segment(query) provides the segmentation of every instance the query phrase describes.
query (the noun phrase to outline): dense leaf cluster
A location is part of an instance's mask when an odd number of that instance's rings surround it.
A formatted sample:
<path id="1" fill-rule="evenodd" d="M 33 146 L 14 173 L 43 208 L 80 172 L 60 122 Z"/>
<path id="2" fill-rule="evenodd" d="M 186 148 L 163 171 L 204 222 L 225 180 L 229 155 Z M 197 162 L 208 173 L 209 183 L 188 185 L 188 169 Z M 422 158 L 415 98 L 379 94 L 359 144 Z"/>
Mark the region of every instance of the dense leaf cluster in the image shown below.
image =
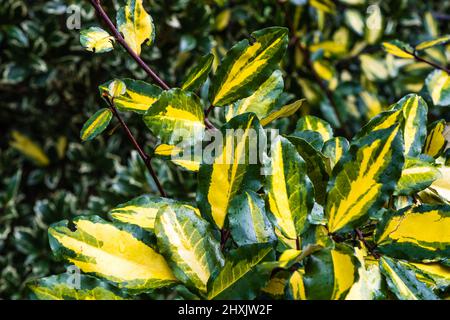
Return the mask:
<path id="1" fill-rule="evenodd" d="M 113 1 L 108 11 L 128 47 L 156 70 L 163 80 L 182 89 L 161 90 L 129 55 L 109 29 L 95 22 L 94 10 L 87 1 L 72 1 L 82 9 L 82 32 L 66 30 L 67 4 L 60 1 L 6 1 L 0 5 L 1 95 L 0 125 L 7 130 L 1 145 L 0 296 L 22 298 L 27 281 L 36 298 L 116 299 L 139 297 L 163 297 L 224 299 L 251 299 L 261 297 L 304 299 L 431 299 L 447 297 L 449 284 L 449 174 L 446 143 L 450 82 L 448 75 L 448 28 L 445 3 L 438 6 L 414 1 L 384 1 L 378 4 L 365 1 L 148 1 Z M 173 130 L 183 128 L 195 142 L 215 126 L 225 135 L 225 129 L 280 128 L 282 135 L 274 141 L 269 163 L 221 164 L 173 160 L 178 139 Z M 118 109 L 138 141 L 146 141 L 143 151 L 154 159 L 152 163 L 170 199 L 155 196 L 159 187 L 147 170 L 147 158 L 131 150 L 115 116 Z M 62 266 L 54 262 L 48 249 L 47 227 L 60 219 L 68 219 L 52 225 L 48 232 L 51 248 L 55 256 L 79 267 L 83 272 L 78 290 L 69 285 L 67 273 L 31 282 L 25 280 L 63 272 Z M 226 142 L 223 152 L 231 148 L 244 157 L 248 153 L 243 141 Z M 261 166 L 273 174 L 261 177 Z"/>

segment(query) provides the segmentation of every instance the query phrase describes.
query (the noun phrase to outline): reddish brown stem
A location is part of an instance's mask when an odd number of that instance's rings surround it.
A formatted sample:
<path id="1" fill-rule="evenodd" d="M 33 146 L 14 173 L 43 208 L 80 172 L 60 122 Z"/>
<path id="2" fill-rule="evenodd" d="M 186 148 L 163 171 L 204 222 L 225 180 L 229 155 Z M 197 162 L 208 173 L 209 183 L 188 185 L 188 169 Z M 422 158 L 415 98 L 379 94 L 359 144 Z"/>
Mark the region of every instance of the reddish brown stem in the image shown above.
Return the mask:
<path id="1" fill-rule="evenodd" d="M 209 107 L 205 112 L 205 117 L 209 117 L 208 116 L 212 110 L 213 110 L 215 106 L 214 105 L 210 105 Z"/>
<path id="2" fill-rule="evenodd" d="M 91 3 L 96 11 L 108 28 L 112 33 L 114 37 L 146 73 L 161 87 L 165 90 L 170 90 L 171 88 L 136 54 L 126 42 L 125 40 L 102 7 L 100 0 L 90 0 Z M 143 150 L 137 142 L 128 127 L 119 114 L 113 103 L 110 103 L 110 108 L 111 110 L 118 120 L 132 143 L 147 167 L 161 195 L 166 197 L 166 194 L 151 164 L 151 158 Z M 206 127 L 209 129 L 217 129 L 207 118 L 207 113 L 204 122 Z"/>
<path id="3" fill-rule="evenodd" d="M 90 0 L 91 4 L 92 4 L 96 11 L 112 33 L 114 37 L 138 64 L 157 84 L 165 90 L 169 90 L 170 88 L 146 63 L 142 60 L 126 42 L 125 40 L 112 22 L 109 17 L 106 13 L 101 5 L 100 0 Z"/>
<path id="4" fill-rule="evenodd" d="M 412 52 L 414 53 L 409 53 L 414 56 L 415 60 L 421 62 L 425 63 L 435 68 L 436 69 L 442 70 L 448 74 L 450 74 L 450 69 L 446 68 L 435 63 L 431 61 L 425 59 L 419 56 L 418 56 L 416 52 Z"/>
<path id="5" fill-rule="evenodd" d="M 381 258 L 380 257 L 380 255 L 376 252 L 375 251 L 375 247 L 373 247 L 369 245 L 364 237 L 363 233 L 358 229 L 355 229 L 355 232 L 359 240 L 362 242 L 372 255 L 374 257 L 377 259 Z"/>
<path id="6" fill-rule="evenodd" d="M 161 184 L 152 166 L 151 161 L 151 157 L 147 155 L 134 137 L 130 130 L 124 121 L 115 107 L 113 103 L 107 100 L 109 105 L 109 108 L 117 119 L 125 132 L 128 138 L 133 145 L 136 150 L 145 164 L 155 183 L 162 197 L 166 197 L 166 193 Z"/>
<path id="7" fill-rule="evenodd" d="M 300 239 L 298 236 L 296 239 L 296 250 L 300 250 L 301 249 L 300 244 Z"/>
<path id="8" fill-rule="evenodd" d="M 221 250 L 223 250 L 227 241 L 229 238 L 231 234 L 231 231 L 226 229 L 222 229 L 221 232 Z"/>

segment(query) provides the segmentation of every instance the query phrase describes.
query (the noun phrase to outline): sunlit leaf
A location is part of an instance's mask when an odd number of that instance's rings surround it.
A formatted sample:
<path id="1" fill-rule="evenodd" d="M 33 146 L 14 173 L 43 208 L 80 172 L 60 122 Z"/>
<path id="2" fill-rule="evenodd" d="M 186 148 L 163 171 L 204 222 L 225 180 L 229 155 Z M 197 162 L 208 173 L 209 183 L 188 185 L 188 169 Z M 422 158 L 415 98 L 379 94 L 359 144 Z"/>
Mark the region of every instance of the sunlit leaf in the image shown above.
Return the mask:
<path id="1" fill-rule="evenodd" d="M 110 109 L 104 108 L 98 111 L 86 121 L 80 133 L 80 138 L 84 141 L 88 141 L 93 139 L 103 132 L 108 126 L 111 120 L 113 115 Z"/>
<path id="2" fill-rule="evenodd" d="M 430 300 L 437 300 L 438 298 L 426 285 L 418 280 L 412 271 L 405 268 L 399 261 L 386 257 L 382 257 L 380 260 L 380 269 L 387 279 L 387 283 L 398 299 L 403 300 L 417 300 L 421 299 Z"/>
<path id="3" fill-rule="evenodd" d="M 200 215 L 197 209 L 189 205 L 181 203 L 171 199 L 158 197 L 150 195 L 145 195 L 138 197 L 116 207 L 110 211 L 109 215 L 113 220 L 124 223 L 135 225 L 147 231 L 153 231 L 156 217 L 158 210 L 165 206 L 183 207 L 185 206 L 195 211 Z"/>
<path id="4" fill-rule="evenodd" d="M 142 3 L 142 0 L 127 0 L 125 6 L 120 8 L 117 15 L 117 25 L 119 30 L 122 34 L 126 42 L 137 55 L 140 55 L 141 51 L 141 45 L 146 41 L 148 46 L 153 43 L 155 36 L 155 29 L 152 18 L 145 10 Z"/>
<path id="5" fill-rule="evenodd" d="M 157 101 L 162 91 L 159 87 L 139 80 L 125 79 L 120 80 L 123 82 L 126 88 L 125 92 L 121 95 L 114 98 L 114 103 L 116 107 L 120 110 L 125 111 L 133 111 L 140 114 L 145 113 L 155 101 Z M 110 86 L 112 82 L 107 82 L 99 87 L 100 93 L 110 95 Z"/>
<path id="6" fill-rule="evenodd" d="M 254 244 L 241 247 L 230 252 L 223 268 L 218 274 L 208 285 L 208 299 L 223 299 L 228 300 L 233 299 L 237 300 L 254 299 L 258 294 L 260 289 L 266 285 L 270 275 L 271 269 L 265 268 L 258 265 L 265 261 L 272 261 L 274 258 L 274 251 L 270 246 L 261 244 Z"/>
<path id="7" fill-rule="evenodd" d="M 250 96 L 272 73 L 276 69 L 278 64 L 287 48 L 288 40 L 288 32 L 286 28 L 276 27 L 272 27 L 253 32 L 251 37 L 255 39 L 251 45 L 247 39 L 243 40 L 238 43 L 230 50 L 222 61 L 213 80 L 210 92 L 210 99 L 215 106 L 225 106 L 243 98 Z"/>
<path id="8" fill-rule="evenodd" d="M 241 114 L 248 112 L 252 112 L 256 114 L 260 120 L 268 115 L 273 109 L 279 97 L 283 91 L 284 84 L 281 71 L 277 70 L 272 73 L 272 74 L 252 95 L 237 102 L 227 108 L 226 113 L 226 120 L 228 121 L 235 116 Z"/>
<path id="9" fill-rule="evenodd" d="M 261 125 L 264 126 L 280 118 L 287 117 L 288 117 L 294 114 L 301 108 L 305 101 L 305 99 L 300 99 L 302 100 L 298 100 L 293 103 L 284 106 L 279 109 L 272 112 L 268 115 L 265 118 L 261 119 Z"/>
<path id="10" fill-rule="evenodd" d="M 183 206 L 176 207 L 172 206 L 165 206 L 159 210 L 155 224 L 155 231 L 158 241 L 158 246 L 168 262 L 177 278 L 192 289 L 197 290 L 201 293 L 206 293 L 208 281 L 213 273 L 222 268 L 224 261 L 220 248 L 219 242 L 214 238 L 210 224 L 198 216 L 194 209 Z"/>
<path id="11" fill-rule="evenodd" d="M 109 33 L 98 27 L 90 27 L 92 28 L 82 30 L 80 33 L 80 43 L 87 51 L 91 51 L 95 53 L 101 53 L 108 52 L 114 49 L 113 45 L 115 41 L 114 37 L 109 34 Z"/>
<path id="12" fill-rule="evenodd" d="M 176 279 L 163 257 L 146 244 L 134 233 L 105 221 L 96 216 L 75 218 L 72 225 L 66 220 L 52 225 L 49 230 L 50 245 L 55 255 L 76 266 L 86 273 L 91 273 L 114 283 L 120 288 L 126 289 L 135 292 L 162 287 L 173 284 Z"/>
<path id="13" fill-rule="evenodd" d="M 234 198 L 229 209 L 229 221 L 231 233 L 234 241 L 240 246 L 258 243 L 276 242 L 276 237 L 271 224 L 267 217 L 263 199 L 261 199 L 255 192 L 248 191 Z"/>
<path id="14" fill-rule="evenodd" d="M 214 59 L 214 55 L 208 54 L 203 57 L 197 62 L 196 66 L 191 69 L 187 75 L 185 79 L 181 88 L 184 90 L 191 91 L 197 90 L 206 80 L 208 76 L 212 66 Z"/>
<path id="15" fill-rule="evenodd" d="M 329 232 L 341 232 L 348 231 L 368 219 L 371 214 L 378 211 L 393 191 L 400 176 L 403 165 L 403 151 L 399 126 L 394 126 L 388 129 L 379 130 L 352 143 L 350 150 L 347 154 L 334 168 L 325 208 L 325 212 L 328 219 Z"/>
<path id="16" fill-rule="evenodd" d="M 409 59 L 413 59 L 414 57 L 412 53 L 414 51 L 412 47 L 409 45 L 403 42 L 396 40 L 395 41 L 389 42 L 385 42 L 384 41 L 383 46 L 386 52 L 400 58 Z"/>
<path id="17" fill-rule="evenodd" d="M 250 190 L 256 191 L 259 186 L 259 181 L 260 175 L 256 149 L 252 149 L 252 158 L 250 155 L 250 146 L 257 146 L 260 138 L 258 136 L 262 129 L 256 116 L 251 113 L 247 113 L 234 118 L 221 128 L 221 135 L 223 143 L 221 150 L 217 150 L 211 159 L 201 164 L 198 178 L 199 184 L 197 195 L 197 202 L 203 214 L 209 216 L 219 228 L 223 228 L 230 206 L 232 200 L 238 193 Z"/>
<path id="18" fill-rule="evenodd" d="M 446 205 L 424 205 L 416 207 L 408 207 L 397 212 L 391 212 L 383 217 L 382 223 L 378 225 L 375 239 L 380 251 L 392 257 L 418 262 L 425 261 L 438 261 L 446 258 L 450 253 L 450 234 L 448 231 L 450 227 L 450 206 Z"/>
<path id="19" fill-rule="evenodd" d="M 105 282 L 93 277 L 85 275 L 77 275 L 77 277 L 68 273 L 35 280 L 29 283 L 28 286 L 33 293 L 34 297 L 40 300 L 123 300 L 124 298 L 117 288 Z"/>
<path id="20" fill-rule="evenodd" d="M 421 160 L 417 158 L 406 158 L 404 168 L 403 168 L 401 177 L 398 182 L 394 195 L 409 195 L 422 190 L 429 186 L 437 179 L 441 176 L 439 170 L 431 164 L 427 162 Z"/>
<path id="21" fill-rule="evenodd" d="M 442 45 L 443 45 L 449 42 L 450 40 L 450 35 L 446 35 L 433 40 L 426 41 L 422 42 L 415 47 L 416 50 L 424 50 L 435 46 Z"/>
<path id="22" fill-rule="evenodd" d="M 435 70 L 426 78 L 425 83 L 429 93 L 432 99 L 434 104 L 438 106 L 446 106 L 450 105 L 450 75 L 444 71 L 440 70 Z"/>
<path id="23" fill-rule="evenodd" d="M 286 139 L 279 136 L 273 143 L 271 155 L 270 175 L 266 177 L 267 185 L 268 202 L 275 226 L 282 232 L 284 236 L 290 239 L 295 239 L 304 231 L 306 219 L 308 214 L 312 209 L 314 198 L 314 190 L 311 182 L 307 175 L 306 164 L 302 157 L 298 153 L 294 145 Z"/>
<path id="24" fill-rule="evenodd" d="M 428 155 L 432 157 L 436 158 L 440 155 L 447 145 L 447 141 L 444 135 L 444 132 L 446 128 L 446 124 L 445 120 L 440 120 L 431 124 L 428 128 L 428 134 L 426 138 L 424 147 L 423 152 Z"/>
<path id="25" fill-rule="evenodd" d="M 174 146 L 181 143 L 185 146 L 189 146 L 193 145 L 203 137 L 205 127 L 204 122 L 204 114 L 202 105 L 200 99 L 193 93 L 179 89 L 171 89 L 162 93 L 157 101 L 146 112 L 143 117 L 144 122 L 154 135 L 158 137 L 162 143 Z"/>

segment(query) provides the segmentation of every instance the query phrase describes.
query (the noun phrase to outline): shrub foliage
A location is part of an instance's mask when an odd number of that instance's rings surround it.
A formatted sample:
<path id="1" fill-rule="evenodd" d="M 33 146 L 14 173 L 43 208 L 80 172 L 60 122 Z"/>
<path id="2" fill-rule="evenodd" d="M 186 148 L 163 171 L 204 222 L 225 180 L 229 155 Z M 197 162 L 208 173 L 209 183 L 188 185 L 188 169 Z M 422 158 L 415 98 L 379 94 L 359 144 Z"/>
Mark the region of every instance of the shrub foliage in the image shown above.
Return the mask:
<path id="1" fill-rule="evenodd" d="M 92 214 L 72 218 L 77 201 L 61 193 L 57 208 L 41 201 L 35 209 L 46 219 L 39 226 L 48 229 L 50 248 L 56 258 L 78 268 L 83 274 L 60 273 L 28 282 L 33 297 L 40 299 L 120 299 L 172 297 L 190 299 L 248 299 L 267 298 L 303 300 L 308 299 L 439 299 L 447 297 L 450 284 L 450 201 L 445 109 L 449 104 L 450 72 L 440 61 L 450 38 L 431 31 L 431 37 L 411 44 L 385 37 L 382 30 L 389 29 L 380 9 L 373 16 L 375 28 L 364 21 L 358 7 L 348 3 L 343 18 L 348 27 L 326 30 L 325 18 L 338 10 L 332 1 L 297 1 L 276 3 L 278 10 L 286 9 L 286 27 L 263 26 L 226 47 L 221 43 L 207 47 L 193 65 L 180 76 L 158 75 L 141 58 L 149 46 L 158 47 L 155 23 L 140 0 L 127 0 L 116 10 L 116 22 L 112 22 L 98 0 L 91 0 L 92 6 L 108 28 L 93 25 L 80 32 L 80 44 L 99 59 L 121 54 L 152 78 L 153 83 L 144 82 L 140 77 L 111 79 L 98 87 L 102 105 L 79 128 L 83 146 L 71 146 L 75 161 L 81 164 L 83 152 L 93 167 L 88 172 L 97 170 L 93 158 L 105 133 L 124 129 L 123 140 L 136 150 L 127 168 L 116 165 L 104 169 L 116 173 L 116 178 L 102 186 L 105 190 Z M 13 133 L 11 146 L 43 168 L 51 168 L 53 159 L 35 142 L 18 131 Z M 208 149 L 203 140 L 209 134 L 220 136 L 222 143 L 207 162 L 204 157 L 180 158 L 180 142 L 189 140 L 188 148 Z M 20 170 L 9 179 L 1 198 L 8 216 L 18 216 Z M 350 63 L 358 58 L 361 85 L 357 86 L 348 69 L 337 72 L 334 63 Z M 315 19 L 323 33 L 319 40 L 297 22 L 300 16 Z M 287 83 L 292 90 L 293 75 L 287 73 L 297 68 L 311 77 L 295 79 L 304 96 L 296 96 L 284 91 Z M 270 152 L 252 162 L 252 146 L 270 141 Z M 65 158 L 67 142 L 62 138 L 50 144 L 56 158 Z M 364 53 L 382 40 L 388 58 Z M 214 28 L 219 32 L 229 21 L 230 9 L 223 9 Z M 385 109 L 385 95 L 412 91 Z M 418 65 L 424 70 L 401 70 L 421 75 L 411 78 L 399 73 L 400 67 Z M 139 142 L 146 133 L 153 137 L 151 147 Z M 362 46 L 350 39 L 350 31 L 365 40 Z M 187 47 L 198 40 L 186 37 L 179 42 Z M 163 78 L 179 83 L 179 87 L 170 88 Z M 279 130 L 280 134 L 270 138 L 268 128 Z M 241 132 L 239 137 L 228 137 L 230 129 Z M 312 108 L 320 109 L 319 117 L 308 114 Z M 295 19 L 290 19 L 289 7 L 295 8 Z M 427 23 L 433 31 L 433 20 L 430 12 Z M 135 123 L 139 130 L 129 129 L 129 122 Z M 223 161 L 223 155 L 232 155 L 232 161 Z M 107 203 L 124 202 L 112 208 Z M 262 133 L 253 141 L 252 132 Z M 165 182 L 158 179 L 161 175 L 169 176 Z M 388 79 L 399 82 L 389 87 Z M 167 164 L 169 169 L 154 169 Z"/>

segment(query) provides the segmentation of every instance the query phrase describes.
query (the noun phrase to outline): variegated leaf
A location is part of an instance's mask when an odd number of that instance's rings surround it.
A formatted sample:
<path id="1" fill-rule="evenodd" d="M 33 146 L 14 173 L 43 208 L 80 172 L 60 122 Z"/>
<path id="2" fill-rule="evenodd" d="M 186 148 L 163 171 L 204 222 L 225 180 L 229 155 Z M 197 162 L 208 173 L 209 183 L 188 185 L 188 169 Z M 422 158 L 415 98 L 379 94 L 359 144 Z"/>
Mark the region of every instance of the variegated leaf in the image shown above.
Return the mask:
<path id="1" fill-rule="evenodd" d="M 208 299 L 233 300 L 248 300 L 253 299 L 258 295 L 260 290 L 267 284 L 272 270 L 260 265 L 265 261 L 273 261 L 275 257 L 274 251 L 272 247 L 266 244 L 253 244 L 251 245 L 243 246 L 230 252 L 224 266 L 214 279 L 208 284 Z"/>
<path id="2" fill-rule="evenodd" d="M 385 297 L 384 290 L 384 284 L 379 266 L 379 265 L 376 259 L 372 259 L 366 255 L 367 253 L 364 247 L 360 248 L 355 248 L 355 253 L 360 263 L 360 266 L 358 271 L 359 275 L 359 280 L 356 282 L 354 284 L 348 293 L 345 299 L 348 300 L 377 300 Z"/>
<path id="3" fill-rule="evenodd" d="M 260 175 L 256 149 L 250 154 L 250 146 L 255 146 L 259 145 L 259 136 L 263 131 L 255 114 L 251 113 L 247 113 L 234 118 L 221 128 L 220 136 L 223 142 L 221 150 L 216 150 L 211 159 L 201 164 L 198 177 L 199 182 L 197 196 L 197 203 L 202 213 L 207 215 L 219 228 L 223 228 L 230 206 L 231 201 L 240 192 L 251 190 L 256 191 L 259 187 L 259 182 Z"/>
<path id="4" fill-rule="evenodd" d="M 401 124 L 403 135 L 404 151 L 405 155 L 412 156 L 418 156 L 421 152 L 426 136 L 426 124 L 428 107 L 423 98 L 415 94 L 409 94 L 398 101 L 389 111 L 383 112 L 374 118 L 357 134 L 356 139 L 366 135 L 370 135 L 374 131 L 386 129 L 395 124 Z"/>
<path id="5" fill-rule="evenodd" d="M 108 86 L 108 91 L 109 97 L 113 98 L 114 99 L 125 94 L 126 90 L 126 85 L 122 80 L 116 79 L 110 82 Z"/>
<path id="6" fill-rule="evenodd" d="M 334 249 L 324 249 L 315 253 L 308 257 L 305 264 L 305 272 L 303 279 L 305 290 L 305 295 L 308 300 L 339 300 L 344 299 L 351 288 L 359 279 L 358 270 L 360 264 L 354 253 L 353 249 L 343 245 L 339 245 Z"/>
<path id="7" fill-rule="evenodd" d="M 416 50 L 424 50 L 435 46 L 442 45 L 443 45 L 449 42 L 450 40 L 450 35 L 446 35 L 446 36 L 439 37 L 439 38 L 422 42 L 415 47 Z"/>
<path id="8" fill-rule="evenodd" d="M 426 78 L 425 83 L 429 93 L 432 99 L 434 104 L 438 106 L 450 106 L 450 75 L 444 71 L 440 70 L 435 70 Z"/>
<path id="9" fill-rule="evenodd" d="M 72 224 L 65 220 L 51 226 L 48 231 L 51 247 L 56 256 L 73 264 L 86 273 L 91 273 L 114 283 L 120 288 L 138 292 L 174 284 L 177 280 L 163 257 L 142 241 L 136 232 L 132 232 L 125 228 L 107 222 L 96 216 L 75 218 Z"/>
<path id="10" fill-rule="evenodd" d="M 289 270 L 296 264 L 300 263 L 304 259 L 308 256 L 317 251 L 321 250 L 323 247 L 318 244 L 312 245 L 310 244 L 305 246 L 302 250 L 292 249 L 287 249 L 282 252 L 278 259 L 278 263 L 277 267 Z"/>
<path id="11" fill-rule="evenodd" d="M 439 261 L 446 258 L 450 255 L 450 222 L 450 206 L 446 205 L 423 205 L 418 207 L 408 207 L 397 212 L 390 212 L 383 217 L 383 221 L 378 225 L 375 239 L 378 249 L 383 253 L 396 258 L 419 262 L 424 261 Z"/>
<path id="12" fill-rule="evenodd" d="M 232 238 L 236 242 L 238 246 L 242 246 L 251 244 L 273 242 L 277 240 L 272 225 L 267 217 L 263 199 L 257 194 L 251 191 L 249 191 L 235 197 L 231 203 L 229 211 L 229 221 Z"/>
<path id="13" fill-rule="evenodd" d="M 310 3 L 311 6 L 322 12 L 328 13 L 332 14 L 335 13 L 336 7 L 335 3 L 332 2 L 334 1 L 328 0 L 311 0 Z"/>
<path id="14" fill-rule="evenodd" d="M 441 166 L 437 168 L 439 169 L 440 177 L 433 182 L 429 188 L 448 204 L 450 204 L 450 167 L 448 166 Z"/>
<path id="15" fill-rule="evenodd" d="M 162 91 L 159 87 L 139 80 L 125 79 L 120 80 L 124 83 L 126 90 L 123 94 L 114 98 L 114 103 L 116 107 L 120 110 L 125 111 L 133 111 L 137 113 L 142 114 L 146 112 L 155 101 L 157 101 Z M 100 86 L 99 88 L 101 95 L 106 94 L 110 95 L 109 90 L 110 86 L 112 82 L 110 81 Z"/>
<path id="16" fill-rule="evenodd" d="M 388 129 L 394 125 L 402 123 L 403 119 L 402 114 L 402 110 L 400 109 L 395 110 L 391 109 L 391 110 L 383 112 L 379 114 L 369 121 L 361 130 L 361 131 L 356 134 L 353 140 L 362 138 L 363 137 L 369 135 L 374 132 L 380 130 Z"/>
<path id="17" fill-rule="evenodd" d="M 155 36 L 155 29 L 152 18 L 145 10 L 142 3 L 142 0 L 127 0 L 125 6 L 120 8 L 117 15 L 117 25 L 118 29 L 122 34 L 126 42 L 137 55 L 140 55 L 141 51 L 141 45 L 146 41 L 148 46 L 153 43 Z"/>
<path id="18" fill-rule="evenodd" d="M 396 296 L 399 300 L 437 300 L 438 298 L 425 284 L 417 280 L 414 272 L 405 268 L 400 262 L 388 257 L 382 257 L 380 260 L 380 268 L 387 280 L 388 285 L 390 289 Z"/>
<path id="19" fill-rule="evenodd" d="M 33 294 L 33 298 L 41 300 L 122 300 L 126 298 L 123 295 L 118 289 L 111 285 L 94 277 L 83 275 L 78 275 L 76 279 L 73 275 L 67 273 L 39 279 L 31 282 L 28 285 Z"/>
<path id="20" fill-rule="evenodd" d="M 154 150 L 154 155 L 164 159 L 169 160 L 173 163 L 185 170 L 198 173 L 202 159 L 202 155 L 198 152 L 195 152 L 195 148 L 200 146 L 203 141 L 199 140 L 192 146 L 186 146 L 185 148 L 181 148 L 176 146 L 165 144 L 161 144 L 157 146 Z M 191 152 L 186 152 L 188 150 Z"/>
<path id="21" fill-rule="evenodd" d="M 440 173 L 438 169 L 433 165 L 418 158 L 406 158 L 404 167 L 402 171 L 401 177 L 398 182 L 394 195 L 410 195 L 426 188 L 431 185 L 434 181 L 440 177 Z"/>
<path id="22" fill-rule="evenodd" d="M 349 152 L 333 169 L 333 174 L 329 189 L 325 211 L 330 232 L 344 232 L 352 229 L 367 220 L 371 214 L 379 210 L 394 190 L 397 182 L 400 177 L 404 160 L 400 129 L 398 125 L 384 130 L 378 130 L 367 136 L 353 142 Z"/>
<path id="23" fill-rule="evenodd" d="M 174 146 L 181 143 L 184 146 L 191 146 L 202 139 L 205 127 L 204 122 L 204 114 L 202 105 L 199 98 L 193 93 L 179 89 L 171 89 L 162 93 L 157 101 L 153 104 L 151 108 L 147 110 L 143 118 L 144 122 L 154 135 L 160 138 L 162 143 Z"/>
<path id="24" fill-rule="evenodd" d="M 206 80 L 211 70 L 212 65 L 214 60 L 214 54 L 207 54 L 198 61 L 196 66 L 191 69 L 188 73 L 185 79 L 181 88 L 187 91 L 194 91 L 201 87 Z"/>
<path id="25" fill-rule="evenodd" d="M 414 50 L 410 45 L 400 41 L 396 40 L 389 42 L 384 42 L 383 44 L 384 50 L 388 53 L 400 58 L 409 59 L 414 59 L 414 57 L 412 53 Z"/>
<path id="26" fill-rule="evenodd" d="M 303 99 L 300 99 L 302 100 L 298 100 L 293 103 L 284 106 L 279 109 L 275 110 L 269 114 L 264 118 L 261 121 L 261 125 L 264 126 L 280 118 L 289 117 L 299 110 L 305 102 L 307 100 Z"/>
<path id="27" fill-rule="evenodd" d="M 108 126 L 111 120 L 113 115 L 110 109 L 104 108 L 98 111 L 86 121 L 80 133 L 80 138 L 84 141 L 88 141 L 93 139 L 103 132 Z"/>
<path id="28" fill-rule="evenodd" d="M 326 190 L 329 178 L 329 174 L 331 170 L 328 159 L 319 151 L 315 148 L 305 139 L 300 138 L 295 136 L 288 136 L 287 138 L 295 147 L 297 151 L 306 163 L 306 173 L 314 185 L 314 189 L 315 199 L 319 204 L 323 205 L 325 201 L 326 195 Z"/>
<path id="29" fill-rule="evenodd" d="M 207 284 L 212 274 L 218 271 L 224 265 L 224 259 L 220 250 L 220 243 L 213 237 L 212 229 L 209 223 L 197 215 L 196 211 L 185 206 L 173 207 L 175 206 L 165 206 L 160 209 L 157 216 L 155 224 L 155 232 L 161 252 L 166 258 L 176 277 L 184 283 L 189 288 L 205 294 L 207 289 Z"/>
<path id="30" fill-rule="evenodd" d="M 153 231 L 157 212 L 164 206 L 173 206 L 177 207 L 181 206 L 185 206 L 195 211 L 200 216 L 199 210 L 187 204 L 184 204 L 171 199 L 158 197 L 150 195 L 143 195 L 116 207 L 110 211 L 109 216 L 114 220 L 123 223 L 131 224 L 139 227 L 147 231 Z"/>
<path id="31" fill-rule="evenodd" d="M 291 274 L 290 272 L 284 270 L 280 270 L 273 275 L 265 287 L 261 291 L 262 295 L 261 296 L 265 298 L 269 298 L 274 300 L 278 300 L 285 299 L 285 293 L 287 284 Z"/>
<path id="32" fill-rule="evenodd" d="M 343 155 L 347 153 L 350 147 L 348 140 L 342 137 L 337 137 L 332 139 L 331 139 L 325 143 L 323 147 L 322 152 L 330 161 L 330 169 L 333 169 L 335 165 L 339 162 Z"/>
<path id="33" fill-rule="evenodd" d="M 333 138 L 333 131 L 329 123 L 317 117 L 309 115 L 307 115 L 300 118 L 297 123 L 296 127 L 296 131 L 301 131 L 308 130 L 317 132 L 321 135 L 324 142 L 325 142 Z"/>
<path id="34" fill-rule="evenodd" d="M 322 136 L 319 132 L 310 130 L 303 130 L 301 131 L 294 131 L 291 136 L 292 137 L 296 137 L 301 139 L 306 142 L 318 152 L 322 152 L 321 151 L 324 145 L 323 137 Z"/>
<path id="35" fill-rule="evenodd" d="M 443 151 L 446 147 L 448 143 L 444 135 L 446 128 L 446 124 L 445 120 L 440 120 L 431 124 L 428 129 L 428 134 L 425 141 L 423 152 L 428 155 L 435 158 L 439 157 Z"/>
<path id="36" fill-rule="evenodd" d="M 447 290 L 450 286 L 450 267 L 437 263 L 409 263 L 415 272 L 417 277 L 420 281 L 425 283 L 433 289 L 443 290 Z"/>
<path id="37" fill-rule="evenodd" d="M 239 42 L 229 51 L 221 63 L 212 82 L 210 93 L 210 100 L 214 106 L 226 106 L 236 101 L 250 96 L 272 73 L 277 67 L 286 50 L 288 42 L 288 32 L 286 28 L 276 27 L 272 27 L 253 32 L 251 36 L 255 40 L 251 45 L 247 39 Z"/>
<path id="38" fill-rule="evenodd" d="M 271 153 L 270 174 L 266 177 L 268 200 L 272 219 L 277 229 L 283 233 L 283 235 L 289 239 L 296 239 L 304 230 L 307 217 L 313 207 L 314 201 L 314 190 L 311 182 L 307 175 L 307 167 L 305 161 L 298 153 L 294 145 L 285 138 L 278 136 L 273 143 Z"/>
<path id="39" fill-rule="evenodd" d="M 276 69 L 272 74 L 252 95 L 237 102 L 232 105 L 227 107 L 225 116 L 227 121 L 228 121 L 237 115 L 249 112 L 255 113 L 259 119 L 263 119 L 265 117 L 273 110 L 277 100 L 283 91 L 284 83 L 282 76 L 282 72 Z"/>
<path id="40" fill-rule="evenodd" d="M 404 120 L 403 125 L 404 151 L 404 155 L 414 157 L 420 154 L 427 135 L 427 130 L 426 126 L 427 120 L 428 106 L 422 97 L 414 94 L 410 94 L 401 99 L 393 108 L 393 110 L 402 110 Z"/>
<path id="41" fill-rule="evenodd" d="M 114 37 L 104 30 L 98 27 L 90 27 L 92 28 L 82 30 L 80 33 L 80 42 L 83 47 L 88 51 L 96 53 L 101 53 L 108 52 L 114 49 L 113 45 L 115 41 Z"/>
<path id="42" fill-rule="evenodd" d="M 289 295 L 291 296 L 293 300 L 307 300 L 306 293 L 306 291 L 304 283 L 304 273 L 305 275 L 304 269 L 299 269 L 295 271 L 294 271 L 289 279 L 288 288 Z"/>

